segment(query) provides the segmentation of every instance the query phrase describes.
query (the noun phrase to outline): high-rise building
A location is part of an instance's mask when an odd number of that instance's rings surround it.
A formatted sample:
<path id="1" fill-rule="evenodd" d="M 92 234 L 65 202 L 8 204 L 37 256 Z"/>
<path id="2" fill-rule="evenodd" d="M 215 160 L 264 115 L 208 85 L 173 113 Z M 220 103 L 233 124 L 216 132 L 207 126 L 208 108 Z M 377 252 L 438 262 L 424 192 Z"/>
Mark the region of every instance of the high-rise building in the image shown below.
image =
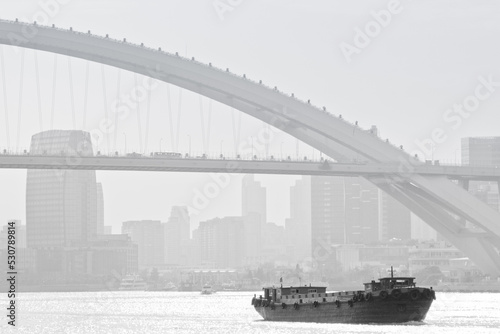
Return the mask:
<path id="1" fill-rule="evenodd" d="M 317 259 L 328 258 L 327 254 L 333 254 L 332 245 L 357 243 L 368 244 L 378 241 L 378 214 L 379 196 L 376 187 L 364 179 L 358 178 L 313 176 L 311 180 L 311 217 L 312 257 L 319 262 L 324 262 Z"/>
<path id="2" fill-rule="evenodd" d="M 187 207 L 183 206 L 174 206 L 172 208 L 170 217 L 167 223 L 164 223 L 165 245 L 165 263 L 168 265 L 187 265 L 189 255 L 188 253 L 188 249 L 190 237 L 190 219 Z"/>
<path id="3" fill-rule="evenodd" d="M 462 163 L 463 165 L 482 166 L 500 166 L 500 137 L 467 137 L 461 139 L 461 147 Z"/>
<path id="4" fill-rule="evenodd" d="M 500 137 L 468 137 L 466 138 L 462 138 L 461 144 L 462 156 L 462 165 L 479 166 L 500 167 Z M 500 211 L 500 205 L 499 192 L 500 182 L 476 181 L 471 181 L 469 184 L 469 190 L 472 194 L 491 207 L 496 211 Z"/>
<path id="5" fill-rule="evenodd" d="M 380 197 L 380 214 L 379 237 L 381 241 L 388 241 L 392 239 L 407 240 L 411 240 L 411 211 L 391 196 L 379 189 Z"/>
<path id="6" fill-rule="evenodd" d="M 287 253 L 291 262 L 299 262 L 311 256 L 311 176 L 305 176 L 295 182 L 295 184 L 290 189 L 290 217 L 285 221 L 287 240 Z"/>
<path id="7" fill-rule="evenodd" d="M 59 247 L 83 245 L 95 239 L 99 231 L 98 207 L 102 208 L 102 188 L 98 195 L 95 171 L 71 170 L 61 168 L 52 170 L 28 170 L 27 175 L 26 198 L 26 213 L 27 245 L 32 248 Z M 36 134 L 32 137 L 30 150 L 30 154 L 37 155 L 68 155 L 68 163 L 78 163 L 78 156 L 93 156 L 90 134 L 88 132 L 72 130 L 51 130 Z"/>
<path id="8" fill-rule="evenodd" d="M 343 178 L 323 176 L 313 176 L 311 179 L 311 247 L 312 257 L 319 262 L 327 262 L 332 260 L 332 251 L 331 246 L 334 244 L 342 244 L 346 243 L 345 216 L 345 194 Z"/>
<path id="9" fill-rule="evenodd" d="M 146 220 L 140 221 L 127 221 L 122 223 L 122 234 L 127 234 L 131 239 L 133 243 L 137 244 L 138 248 L 138 264 L 140 269 L 163 265 L 164 261 L 165 248 L 164 243 L 164 226 L 160 221 Z"/>
<path id="10" fill-rule="evenodd" d="M 104 202 L 102 184 L 97 182 L 96 187 L 96 208 L 97 230 L 97 234 L 99 235 L 103 235 L 104 233 Z"/>
<path id="11" fill-rule="evenodd" d="M 250 213 L 243 217 L 244 241 L 243 239 L 244 251 L 244 265 L 252 266 L 266 261 L 263 257 L 263 233 L 264 227 L 260 223 L 261 216 L 256 213 Z"/>
<path id="12" fill-rule="evenodd" d="M 224 218 L 217 218 L 210 220 L 201 222 L 196 232 L 196 236 L 198 240 L 201 258 L 201 265 L 208 268 L 234 268 L 241 267 L 244 262 L 245 252 L 244 241 L 244 217 L 226 217 Z"/>
<path id="13" fill-rule="evenodd" d="M 353 244 L 371 244 L 378 241 L 379 213 L 378 215 L 379 205 L 379 192 L 377 187 L 368 181 L 360 177 L 350 178 L 343 178 L 345 186 L 345 213 L 346 243 Z"/>
<path id="14" fill-rule="evenodd" d="M 244 175 L 242 182 L 242 215 L 245 216 L 252 214 L 258 214 L 260 217 L 260 221 L 262 226 L 267 223 L 267 219 L 266 188 L 261 186 L 260 182 L 254 180 L 254 175 Z"/>

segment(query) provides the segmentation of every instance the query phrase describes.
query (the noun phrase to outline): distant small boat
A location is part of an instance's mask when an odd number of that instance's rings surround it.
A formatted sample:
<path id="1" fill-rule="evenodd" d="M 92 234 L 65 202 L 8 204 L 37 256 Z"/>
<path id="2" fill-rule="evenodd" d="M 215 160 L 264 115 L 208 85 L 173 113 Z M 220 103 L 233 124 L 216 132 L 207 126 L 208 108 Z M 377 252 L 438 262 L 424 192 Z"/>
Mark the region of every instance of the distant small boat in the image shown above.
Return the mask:
<path id="1" fill-rule="evenodd" d="M 213 294 L 215 292 L 210 285 L 205 285 L 202 287 L 201 294 Z"/>
<path id="2" fill-rule="evenodd" d="M 124 291 L 144 291 L 148 289 L 148 285 L 140 276 L 136 275 L 126 275 L 121 281 L 118 289 Z"/>
<path id="3" fill-rule="evenodd" d="M 161 290 L 166 291 L 177 291 L 177 287 L 176 286 L 173 282 L 170 282 L 166 284 Z"/>
<path id="4" fill-rule="evenodd" d="M 239 289 L 239 288 L 234 281 L 229 283 L 223 283 L 221 287 L 223 291 L 238 291 Z"/>

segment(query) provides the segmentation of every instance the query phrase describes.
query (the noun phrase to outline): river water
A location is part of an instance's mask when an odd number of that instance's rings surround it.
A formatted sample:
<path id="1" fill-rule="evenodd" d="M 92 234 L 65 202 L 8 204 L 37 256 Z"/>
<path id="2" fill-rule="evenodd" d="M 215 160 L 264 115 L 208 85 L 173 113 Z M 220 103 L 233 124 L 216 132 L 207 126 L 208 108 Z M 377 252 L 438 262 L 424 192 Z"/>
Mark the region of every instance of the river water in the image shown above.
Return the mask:
<path id="1" fill-rule="evenodd" d="M 289 333 L 293 334 L 318 333 L 455 333 L 500 333 L 500 294 L 490 293 L 438 293 L 424 323 L 411 323 L 403 325 L 360 325 L 264 322 L 250 304 L 253 293 L 247 292 L 221 292 L 211 295 L 202 295 L 198 292 L 147 292 L 125 291 L 108 291 L 102 292 L 52 293 L 22 293 L 17 296 L 16 330 L 7 324 L 7 296 L 4 292 L 0 296 L 1 313 L 0 333 L 176 333 Z"/>

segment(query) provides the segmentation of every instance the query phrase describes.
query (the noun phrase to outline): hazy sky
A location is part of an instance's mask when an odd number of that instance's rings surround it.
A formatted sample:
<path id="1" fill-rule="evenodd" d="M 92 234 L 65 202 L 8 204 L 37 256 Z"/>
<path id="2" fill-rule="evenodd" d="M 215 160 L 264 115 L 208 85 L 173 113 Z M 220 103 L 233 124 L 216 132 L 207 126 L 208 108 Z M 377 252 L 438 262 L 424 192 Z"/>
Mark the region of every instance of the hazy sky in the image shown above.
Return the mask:
<path id="1" fill-rule="evenodd" d="M 95 1 L 66 0 L 56 12 L 52 6 L 49 24 L 122 39 L 186 55 L 265 83 L 321 106 L 366 128 L 376 124 L 382 136 L 412 152 L 422 142 L 439 134 L 433 150 L 434 158 L 452 162 L 459 159 L 460 137 L 499 135 L 500 77 L 500 47 L 497 41 L 500 30 L 500 3 L 494 0 L 446 1 L 351 1 L 237 0 Z M 28 147 L 31 135 L 43 129 L 95 129 L 117 97 L 130 91 L 143 78 L 127 72 L 76 59 L 28 50 L 24 52 L 4 45 L 5 66 L 0 69 L 7 78 L 6 97 L 0 90 L 0 148 L 21 149 Z M 118 124 L 118 129 L 98 148 L 103 151 L 141 151 L 174 150 L 193 153 L 234 154 L 235 142 L 247 142 L 263 129 L 261 122 L 232 111 L 227 107 L 162 83 L 131 117 Z M 134 219 L 167 219 L 172 205 L 191 205 L 197 189 L 201 190 L 212 178 L 204 174 L 120 172 L 97 172 L 98 180 L 103 183 L 106 222 L 118 232 L 122 221 Z M 11 218 L 25 220 L 25 170 L 0 170 L 0 224 Z M 240 175 L 233 175 L 229 184 L 200 212 L 193 216 L 193 221 L 240 214 Z M 296 177 L 257 176 L 268 188 L 268 220 L 281 224 L 288 215 L 288 188 Z M 33 21 L 43 9 L 38 1 L 1 1 L 1 18 Z M 277 135 L 269 145 L 267 154 L 296 156 L 296 140 L 286 135 Z M 319 153 L 301 144 L 298 154 L 318 157 Z M 90 68 L 84 128 L 86 69 Z M 264 157 L 265 148 L 255 152 Z M 176 126 L 179 115 L 181 122 L 178 132 Z M 232 125 L 241 122 L 241 131 Z M 36 92 L 40 86 L 40 105 Z M 150 110 L 149 126 L 145 125 Z M 5 126 L 8 118 L 9 137 Z"/>

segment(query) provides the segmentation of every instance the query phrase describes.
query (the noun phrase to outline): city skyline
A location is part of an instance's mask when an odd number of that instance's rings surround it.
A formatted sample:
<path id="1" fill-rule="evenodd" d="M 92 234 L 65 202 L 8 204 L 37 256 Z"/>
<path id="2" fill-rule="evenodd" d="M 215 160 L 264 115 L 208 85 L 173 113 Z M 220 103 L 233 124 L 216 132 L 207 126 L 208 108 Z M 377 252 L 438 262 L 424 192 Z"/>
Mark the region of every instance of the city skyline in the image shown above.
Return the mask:
<path id="1" fill-rule="evenodd" d="M 498 97 L 494 93 L 469 117 L 451 123 L 441 120 L 448 110 L 474 92 L 479 78 L 496 80 L 495 61 L 498 50 L 491 43 L 481 43 L 476 37 L 487 21 L 496 28 L 497 22 L 490 16 L 491 11 L 482 11 L 480 7 L 467 19 L 475 29 L 462 37 L 467 44 L 479 46 L 457 52 L 456 47 L 442 50 L 434 61 L 426 56 L 427 37 L 413 32 L 409 23 L 427 9 L 419 4 L 411 4 L 412 10 L 401 12 L 409 21 L 394 20 L 391 26 L 348 65 L 339 45 L 350 41 L 355 27 L 363 22 L 357 18 L 358 6 L 351 4 L 333 4 L 324 1 L 305 9 L 298 4 L 280 7 L 280 2 L 240 6 L 227 13 L 222 21 L 209 2 L 203 5 L 206 11 L 195 12 L 181 2 L 171 1 L 157 13 L 167 13 L 169 20 L 160 20 L 160 26 L 143 21 L 139 30 L 132 29 L 128 23 L 131 17 L 146 5 L 124 0 L 119 8 L 102 7 L 100 16 L 91 15 L 92 3 L 70 3 L 50 20 L 57 26 L 73 28 L 154 46 L 159 45 L 164 49 L 199 59 L 264 82 L 328 108 L 352 121 L 358 121 L 365 129 L 376 124 L 382 137 L 402 145 L 409 151 L 426 148 L 428 157 L 451 162 L 460 161 L 459 149 L 461 136 L 496 135 L 495 122 L 481 122 L 485 119 L 495 120 Z M 152 213 L 150 219 L 160 219 L 168 215 L 161 205 L 160 196 L 173 205 L 191 205 L 197 189 L 210 181 L 208 175 L 98 172 L 98 179 L 106 189 L 108 206 L 106 221 L 113 220 L 114 232 L 119 228 L 120 221 L 141 218 L 131 213 L 134 207 Z M 183 153 L 204 151 L 202 132 L 196 121 L 178 134 L 152 130 L 148 148 L 155 150 L 170 150 L 176 146 Z M 22 207 L 24 171 L 1 170 L 0 182 L 11 187 L 9 195 L 0 195 L 1 202 L 12 201 L 11 205 L 0 212 L 0 224 L 12 218 L 24 220 Z M 259 176 L 257 178 L 269 186 L 270 221 L 283 225 L 288 206 L 281 193 L 296 178 Z M 48 126 L 50 117 L 52 77 L 53 57 L 42 53 L 38 56 L 42 80 L 43 126 Z M 210 218 L 225 203 L 229 203 L 223 215 L 235 215 L 237 204 L 233 199 L 239 191 L 239 175 L 194 221 Z M 101 69 L 91 64 L 90 86 L 98 88 L 93 94 L 98 97 L 86 107 L 89 114 L 88 129 L 97 126 L 102 114 Z M 137 151 L 140 143 L 136 129 L 131 128 L 133 117 L 111 136 L 111 149 Z M 304 16 L 305 24 L 287 34 L 288 38 L 296 37 L 299 41 L 278 46 L 271 37 L 281 36 L 282 30 L 270 29 L 269 23 L 278 17 L 284 27 L 293 27 L 290 17 L 306 9 Z M 4 17 L 30 20 L 41 9 L 36 1 L 13 4 L 5 9 Z M 62 98 L 55 103 L 55 128 L 72 128 L 72 105 L 68 98 Z M 210 152 L 233 152 L 234 137 L 229 133 L 222 138 L 223 131 L 212 131 Z M 73 89 L 78 102 L 83 100 L 86 62 L 72 60 L 75 81 Z M 294 156 L 296 152 L 296 141 L 280 134 L 268 149 L 277 156 L 282 153 Z M 262 125 L 242 114 L 242 129 L 238 143 L 257 135 Z M 185 119 L 199 119 L 199 97 L 184 93 Z M 171 184 L 182 191 L 174 194 L 164 191 L 137 206 L 132 204 L 142 198 L 122 197 L 128 193 L 150 193 L 159 188 L 168 189 Z M 19 52 L 5 48 L 5 60 L 12 62 L 5 74 L 14 78 L 19 74 Z M 7 92 L 11 126 L 17 116 L 16 112 L 18 79 Z M 214 103 L 212 109 L 225 117 L 213 118 L 223 127 L 231 128 L 231 111 Z M 109 104 L 115 95 L 117 72 L 105 67 Z M 250 31 L 246 28 L 260 6 L 267 8 L 263 24 Z M 24 122 L 19 145 L 26 148 L 29 137 L 22 134 L 37 132 L 38 122 Z M 60 84 L 70 74 L 59 66 L 57 91 L 69 98 L 69 86 Z M 36 98 L 23 103 L 23 120 L 37 111 Z M 134 86 L 135 78 L 122 73 L 122 92 L 129 92 Z M 166 94 L 166 87 L 153 92 L 153 111 L 165 105 L 165 101 L 159 104 L 158 99 Z M 213 38 L 208 42 L 191 28 L 200 22 L 204 23 L 204 31 Z M 447 139 L 438 145 L 432 138 L 432 131 L 443 128 Z M 394 56 L 397 52 L 406 52 L 403 58 L 415 64 L 415 69 L 409 69 Z M 427 90 L 423 84 L 430 72 L 433 78 L 432 84 L 439 95 Z M 31 51 L 26 51 L 27 62 L 26 75 L 33 75 Z M 432 12 L 424 12 L 431 17 L 428 24 L 438 26 L 440 17 Z M 455 35 L 443 31 L 436 38 L 452 41 L 457 39 Z M 457 79 L 455 68 L 467 56 L 469 67 L 460 66 L 461 77 Z M 83 104 L 75 103 L 75 111 L 79 124 L 83 113 Z M 178 108 L 179 91 L 172 88 L 173 108 Z M 449 17 L 451 26 L 461 27 L 462 23 L 450 14 L 441 14 Z M 25 94 L 36 94 L 32 82 L 25 82 Z M 128 181 L 130 191 L 124 193 L 118 190 L 124 179 Z M 401 131 L 402 120 L 414 123 L 409 131 Z M 394 49 L 390 41 L 402 42 L 409 47 Z M 480 34 L 481 40 L 487 41 L 494 28 Z M 227 45 L 234 45 L 230 52 L 222 53 L 215 51 Z M 300 145 L 300 153 L 312 156 L 312 151 Z M 399 74 L 401 68 L 413 74 L 403 79 Z M 314 63 L 301 67 L 302 59 L 315 59 Z M 175 34 L 158 35 L 157 31 L 179 31 Z M 166 113 L 157 124 L 169 124 Z M 140 105 L 143 116 L 148 108 L 144 100 Z M 209 111 L 209 102 L 203 99 L 203 109 Z M 109 17 L 119 17 L 113 25 L 108 22 Z M 289 71 L 292 67 L 296 73 L 288 81 Z M 368 8 L 363 18 L 371 20 Z M 2 128 L 0 139 L 5 140 L 5 132 Z M 438 73 L 430 69 L 442 65 Z M 385 4 L 381 2 L 374 6 L 382 8 Z M 428 64 L 421 64 L 421 59 L 427 59 Z M 460 6 L 456 11 L 468 12 Z M 416 37 L 409 40 L 404 37 L 408 35 Z M 131 211 L 124 215 L 123 207 Z M 406 101 L 420 101 L 410 105 Z M 254 47 L 245 47 L 250 41 Z M 250 59 L 259 59 L 258 65 Z M 366 80 L 357 80 L 365 74 Z M 436 143 L 432 148 L 429 139 Z M 434 3 L 436 9 L 443 5 Z"/>
<path id="2" fill-rule="evenodd" d="M 376 334 L 390 329 L 401 332 L 493 332 L 500 327 L 500 305 L 490 297 L 500 291 L 500 82 L 499 1 L 363 0 L 164 0 L 29 0 L 4 2 L 0 19 L 0 234 L 1 304 L 5 305 L 0 331 L 75 332 L 292 333 L 353 330 L 353 325 Z"/>

